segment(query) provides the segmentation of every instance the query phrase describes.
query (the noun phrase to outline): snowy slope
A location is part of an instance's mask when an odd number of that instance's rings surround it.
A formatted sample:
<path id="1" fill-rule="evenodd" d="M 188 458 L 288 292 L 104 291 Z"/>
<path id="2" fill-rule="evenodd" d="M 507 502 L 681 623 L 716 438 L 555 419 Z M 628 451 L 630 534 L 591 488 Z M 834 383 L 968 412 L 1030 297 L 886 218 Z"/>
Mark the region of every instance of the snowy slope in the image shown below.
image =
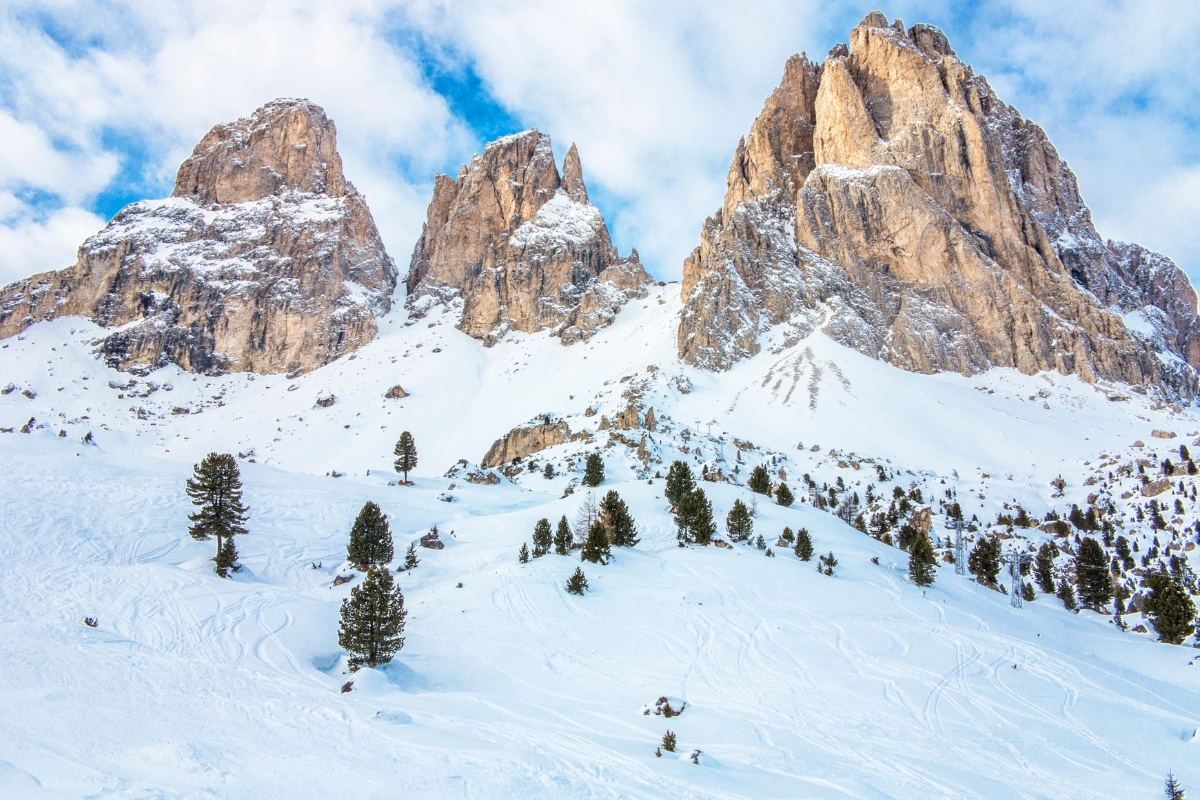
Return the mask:
<path id="1" fill-rule="evenodd" d="M 490 487 L 439 477 L 459 459 L 478 462 L 496 437 L 548 411 L 595 438 L 538 453 L 561 469 L 604 442 L 598 421 L 620 411 L 623 390 L 637 382 L 665 425 L 653 435 L 657 471 L 679 455 L 730 472 L 773 456 L 795 490 L 800 473 L 865 489 L 877 462 L 934 496 L 955 489 L 967 512 L 986 520 L 1014 499 L 1038 515 L 1096 491 L 1083 483 L 1100 457 L 1160 459 L 1200 427 L 1194 415 L 1119 387 L 1094 387 L 1056 375 L 923 376 L 895 370 L 815 335 L 715 376 L 682 366 L 673 354 L 679 288 L 670 284 L 625 307 L 612 327 L 569 349 L 546 335 L 513 335 L 487 350 L 435 313 L 411 325 L 400 310 L 382 320 L 380 338 L 350 357 L 301 377 L 229 375 L 211 379 L 166 368 L 137 379 L 106 369 L 90 352 L 99 330 L 76 318 L 38 325 L 0 349 L 0 429 L 0 535 L 0 693 L 0 796 L 33 797 L 458 797 L 1154 797 L 1168 768 L 1188 786 L 1200 786 L 1200 662 L 1194 651 L 1117 630 L 1104 616 L 1067 613 L 1050 597 L 1014 611 L 1005 597 L 940 568 L 936 585 L 923 591 L 906 580 L 906 556 L 802 502 L 789 509 L 760 502 L 754 525 L 771 543 L 785 525 L 810 529 L 819 552 L 835 551 L 841 565 L 832 579 L 780 548 L 770 560 L 754 547 L 678 548 L 659 480 L 635 480 L 643 465 L 622 445 L 603 449 L 610 479 L 638 520 L 643 541 L 605 567 L 587 567 L 591 591 L 577 599 L 562 588 L 577 559 L 552 555 L 520 566 L 515 553 L 540 517 L 573 516 L 583 492 L 562 496 L 576 472 L 549 481 L 532 472 Z M 355 583 L 334 588 L 352 518 L 365 500 L 377 501 L 389 515 L 398 553 L 435 523 L 448 544 L 398 579 L 410 610 L 406 646 L 390 666 L 346 676 L 336 643 L 337 607 Z M 211 450 L 240 453 L 252 533 L 239 542 L 244 570 L 225 582 L 211 573 L 210 544 L 188 540 L 183 482 L 197 459 Z M 414 487 L 392 486 L 391 449 L 401 429 L 415 433 L 421 458 Z M 746 488 L 726 483 L 704 483 L 719 521 Z M 662 694 L 687 700 L 685 714 L 669 721 L 639 711 Z M 678 733 L 680 753 L 656 759 L 653 751 L 667 727 Z M 1067 497 L 1052 499 L 1051 477 L 1067 476 Z M 1151 440 L 1154 428 L 1178 433 L 1172 441 Z M 383 399 L 396 383 L 412 396 Z"/>

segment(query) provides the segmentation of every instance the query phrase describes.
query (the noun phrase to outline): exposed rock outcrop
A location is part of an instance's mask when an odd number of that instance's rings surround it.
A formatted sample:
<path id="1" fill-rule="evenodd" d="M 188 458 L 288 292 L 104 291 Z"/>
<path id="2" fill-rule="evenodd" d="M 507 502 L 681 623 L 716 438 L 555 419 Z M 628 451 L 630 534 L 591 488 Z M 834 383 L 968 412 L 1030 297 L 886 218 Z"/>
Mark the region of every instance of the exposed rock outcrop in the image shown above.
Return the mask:
<path id="1" fill-rule="evenodd" d="M 562 178 L 555 164 L 549 137 L 533 129 L 494 141 L 459 170 L 457 179 L 438 174 L 423 231 L 414 249 L 407 282 L 410 310 L 421 316 L 434 302 L 461 303 L 459 329 L 491 346 L 510 330 L 532 332 L 549 329 L 566 344 L 586 339 L 611 322 L 628 298 L 644 296 L 649 277 L 639 262 L 636 250 L 627 258 L 619 257 L 600 211 L 589 202 L 577 150 L 573 144 L 565 158 Z"/>
<path id="2" fill-rule="evenodd" d="M 76 264 L 62 271 L 40 274 L 0 289 L 0 337 L 10 336 L 39 321 L 65 315 L 82 315 L 115 330 L 104 339 L 100 348 L 112 366 L 153 368 L 171 362 L 186 370 L 208 373 L 235 371 L 298 373 L 311 370 L 369 342 L 377 332 L 375 317 L 388 311 L 398 272 L 384 247 L 364 199 L 343 176 L 334 127 L 321 108 L 305 100 L 277 100 L 234 122 L 212 128 L 180 167 L 171 199 L 139 202 L 123 208 L 102 231 L 82 243 Z"/>
<path id="3" fill-rule="evenodd" d="M 1196 394 L 1200 347 L 1195 291 L 1171 260 L 1136 246 L 1100 240 L 1071 173 L 1039 127 L 999 100 L 985 80 L 957 58 L 942 32 L 924 24 L 905 29 L 873 12 L 818 66 L 802 55 L 788 60 L 783 79 L 735 152 L 723 208 L 703 225 L 700 245 L 685 262 L 678 350 L 686 362 L 718 371 L 760 351 L 759 337 L 768 327 L 788 323 L 793 339 L 819 327 L 838 341 L 907 370 L 975 373 L 993 366 L 1014 367 L 1026 373 L 1048 370 L 1146 385 L 1165 382 L 1189 397 Z"/>
<path id="4" fill-rule="evenodd" d="M 573 435 L 566 421 L 547 415 L 532 422 L 515 428 L 494 442 L 480 463 L 485 468 L 499 466 L 559 444 L 587 438 L 587 434 L 582 432 Z"/>

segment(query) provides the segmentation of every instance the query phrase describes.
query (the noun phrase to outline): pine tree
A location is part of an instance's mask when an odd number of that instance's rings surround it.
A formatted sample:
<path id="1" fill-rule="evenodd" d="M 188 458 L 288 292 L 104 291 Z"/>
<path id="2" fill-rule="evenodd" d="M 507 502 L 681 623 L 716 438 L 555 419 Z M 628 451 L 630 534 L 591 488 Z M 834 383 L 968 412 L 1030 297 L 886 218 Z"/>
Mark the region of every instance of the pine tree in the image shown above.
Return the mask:
<path id="1" fill-rule="evenodd" d="M 968 559 L 968 570 L 976 576 L 978 582 L 988 586 L 994 587 L 1000 570 L 1000 544 L 998 540 L 986 536 L 980 538 L 970 553 Z"/>
<path id="2" fill-rule="evenodd" d="M 1044 594 L 1054 594 L 1056 589 L 1053 571 L 1057 547 L 1051 542 L 1047 541 L 1040 546 L 1035 561 L 1034 575 L 1039 587 Z"/>
<path id="3" fill-rule="evenodd" d="M 539 558 L 549 552 L 553 542 L 553 536 L 549 520 L 544 518 L 536 522 L 533 534 L 533 550 L 532 554 L 534 558 Z"/>
<path id="4" fill-rule="evenodd" d="M 420 563 L 415 548 L 416 547 L 415 543 L 411 543 L 405 553 L 404 568 L 406 570 L 410 570 L 414 568 Z"/>
<path id="5" fill-rule="evenodd" d="M 726 519 L 726 529 L 731 541 L 738 542 L 747 540 L 753 532 L 753 521 L 746 505 L 738 498 L 734 503 Z"/>
<path id="6" fill-rule="evenodd" d="M 801 560 L 806 562 L 811 560 L 813 553 L 813 545 L 809 534 L 806 528 L 799 528 L 796 534 L 796 543 L 794 549 L 795 555 Z"/>
<path id="7" fill-rule="evenodd" d="M 747 483 L 748 488 L 755 493 L 767 495 L 771 494 L 771 485 L 769 473 L 765 465 L 760 464 L 753 469 L 751 476 Z"/>
<path id="8" fill-rule="evenodd" d="M 364 665 L 372 668 L 389 662 L 404 644 L 403 633 L 407 612 L 404 608 L 404 599 L 399 587 L 395 585 L 391 574 L 386 568 L 370 567 L 361 585 L 353 589 L 350 597 L 343 600 L 341 608 L 341 620 L 337 644 L 351 654 L 349 662 L 353 671 Z"/>
<path id="9" fill-rule="evenodd" d="M 789 488 L 786 483 L 781 483 L 776 491 L 777 503 L 782 506 L 789 507 L 794 503 L 795 497 Z"/>
<path id="10" fill-rule="evenodd" d="M 375 502 L 368 501 L 361 509 L 352 527 L 347 550 L 347 560 L 361 569 L 391 562 L 394 555 L 394 547 L 386 516 Z"/>
<path id="11" fill-rule="evenodd" d="M 598 487 L 604 482 L 604 464 L 599 454 L 593 453 L 587 456 L 584 475 L 582 482 L 584 486 L 591 487 Z"/>
<path id="12" fill-rule="evenodd" d="M 1077 609 L 1077 603 L 1074 589 L 1071 583 L 1064 577 L 1059 583 L 1057 591 L 1057 597 L 1063 602 L 1064 606 L 1067 610 L 1073 611 Z"/>
<path id="13" fill-rule="evenodd" d="M 1185 791 L 1179 784 L 1173 775 L 1173 771 L 1169 771 L 1164 787 L 1164 796 L 1169 800 L 1185 800 Z"/>
<path id="14" fill-rule="evenodd" d="M 696 488 L 692 473 L 689 466 L 685 462 L 677 460 L 672 463 L 667 475 L 664 496 L 670 504 L 671 508 L 675 508 L 682 497 Z"/>
<path id="15" fill-rule="evenodd" d="M 667 730 L 662 739 L 662 749 L 668 752 L 674 752 L 677 745 L 677 739 L 676 734 L 669 730 Z"/>
<path id="16" fill-rule="evenodd" d="M 548 480 L 555 478 L 555 473 L 553 465 L 551 462 L 547 462 L 543 470 L 543 477 Z"/>
<path id="17" fill-rule="evenodd" d="M 1027 602 L 1034 602 L 1036 599 L 1036 594 L 1032 583 L 1026 582 L 1022 582 L 1022 599 Z"/>
<path id="18" fill-rule="evenodd" d="M 526 543 L 522 543 L 519 553 L 519 562 L 523 564 L 528 563 L 530 559 L 530 555 L 528 547 Z"/>
<path id="19" fill-rule="evenodd" d="M 219 576 L 223 578 L 228 577 L 229 570 L 234 568 L 238 555 L 234 542 L 234 538 L 231 536 L 225 539 L 215 560 L 216 564 L 216 571 Z"/>
<path id="20" fill-rule="evenodd" d="M 782 532 L 780 538 L 786 545 L 791 546 L 795 540 L 795 534 L 789 527 L 785 527 Z"/>
<path id="21" fill-rule="evenodd" d="M 394 464 L 396 472 L 401 472 L 404 476 L 404 483 L 408 484 L 408 473 L 415 469 L 418 463 L 418 455 L 413 436 L 409 431 L 403 431 L 394 449 L 394 453 L 397 457 Z"/>
<path id="22" fill-rule="evenodd" d="M 588 582 L 581 568 L 577 567 L 574 573 L 567 579 L 566 588 L 569 594 L 570 593 L 582 596 L 588 587 Z"/>
<path id="23" fill-rule="evenodd" d="M 677 537 L 682 542 L 691 542 L 703 545 L 708 545 L 717 531 L 712 515 L 712 507 L 703 490 L 699 488 L 695 488 L 681 497 L 676 506 L 675 520 L 677 528 Z"/>
<path id="24" fill-rule="evenodd" d="M 831 551 L 827 556 L 823 555 L 819 557 L 818 571 L 828 576 L 834 576 L 834 569 L 839 563 L 834 555 Z"/>
<path id="25" fill-rule="evenodd" d="M 1085 537 L 1080 546 L 1076 560 L 1076 581 L 1078 592 L 1078 599 L 1081 605 L 1099 611 L 1112 598 L 1113 588 L 1107 555 L 1099 543 L 1093 537 Z"/>
<path id="26" fill-rule="evenodd" d="M 920 532 L 910 546 L 909 571 L 910 578 L 918 586 L 927 586 L 932 584 L 936 578 L 935 570 L 936 560 L 932 545 L 927 535 Z"/>
<path id="27" fill-rule="evenodd" d="M 190 522 L 189 533 L 194 540 L 204 541 L 215 535 L 217 547 L 215 561 L 220 559 L 225 539 L 245 533 L 246 509 L 242 503 L 242 487 L 239 470 L 233 456 L 229 454 L 210 453 L 200 464 L 194 466 L 194 475 L 186 482 L 186 491 L 193 504 L 199 507 L 198 511 L 188 517 Z"/>
<path id="28" fill-rule="evenodd" d="M 1196 624 L 1196 607 L 1188 593 L 1173 580 L 1168 580 L 1162 587 L 1154 592 L 1153 613 L 1150 617 L 1161 642 L 1179 645 L 1191 633 Z"/>
<path id="29" fill-rule="evenodd" d="M 607 531 L 612 545 L 622 547 L 633 547 L 640 541 L 636 536 L 636 524 L 628 509 L 627 505 L 615 490 L 610 490 L 600 502 L 600 520 L 604 525 Z"/>
<path id="30" fill-rule="evenodd" d="M 558 523 L 554 539 L 554 545 L 555 553 L 559 555 L 569 555 L 573 541 L 573 539 L 570 526 L 565 515 L 563 515 Z"/>
<path id="31" fill-rule="evenodd" d="M 606 564 L 611 552 L 607 530 L 602 522 L 598 520 L 591 525 L 581 553 L 581 559 L 593 563 Z"/>

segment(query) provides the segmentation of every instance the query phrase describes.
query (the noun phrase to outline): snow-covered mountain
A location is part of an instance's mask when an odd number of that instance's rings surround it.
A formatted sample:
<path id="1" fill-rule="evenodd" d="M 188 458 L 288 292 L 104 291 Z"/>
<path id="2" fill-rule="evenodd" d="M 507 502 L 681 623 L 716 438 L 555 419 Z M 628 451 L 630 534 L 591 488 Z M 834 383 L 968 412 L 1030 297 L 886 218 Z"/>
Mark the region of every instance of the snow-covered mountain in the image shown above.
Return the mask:
<path id="1" fill-rule="evenodd" d="M 352 298 L 370 313 L 363 335 L 301 364 L 224 362 L 211 369 L 169 347 L 136 372 L 108 344 L 125 331 L 174 330 L 152 311 L 120 328 L 84 307 L 45 305 L 0 343 L 0 685 L 0 797 L 522 797 L 1121 798 L 1156 796 L 1169 769 L 1188 787 L 1200 786 L 1200 662 L 1191 633 L 1180 646 L 1158 642 L 1146 579 L 1162 570 L 1194 596 L 1200 505 L 1189 447 L 1200 446 L 1200 421 L 1184 382 L 1107 372 L 984 364 L 926 372 L 846 341 L 839 327 L 771 317 L 765 293 L 747 346 L 717 366 L 678 346 L 688 325 L 725 342 L 723 328 L 696 328 L 697 287 L 648 281 L 635 257 L 620 259 L 587 192 L 574 148 L 559 175 L 545 135 L 531 131 L 491 145 L 455 179 L 440 177 L 407 283 L 396 287 L 382 244 L 369 260 L 380 281 L 354 283 L 323 257 L 290 263 L 319 306 L 306 325 Z M 148 252 L 170 249 L 183 281 L 159 301 L 179 303 L 226 225 L 259 233 L 257 211 L 321 231 L 336 216 L 330 254 L 363 231 L 330 176 L 342 174 L 322 125 L 301 150 L 282 132 L 317 118 L 310 104 L 288 105 L 285 126 L 215 128 L 205 152 L 238 151 L 240 166 L 194 157 L 181 168 L 176 198 L 132 207 L 92 241 L 145 242 L 109 278 L 148 274 Z M 339 606 L 365 579 L 345 558 L 350 526 L 368 500 L 388 514 L 408 616 L 403 650 L 388 665 L 351 672 L 338 642 Z M 992 541 L 1007 557 L 1047 553 L 1055 588 L 1079 578 L 1085 538 L 1098 540 L 1130 608 L 1071 611 L 1032 574 L 1033 599 L 1014 607 L 1015 577 L 1002 569 L 995 583 L 955 572 L 954 505 L 963 511 L 965 548 Z M 1111 341 L 1193 374 L 1148 308 L 1185 316 L 1188 285 L 1174 266 L 1126 245 L 1107 245 L 1129 274 L 1150 276 L 1123 319 L 1089 292 Z M 226 580 L 214 575 L 212 544 L 189 538 L 186 479 L 210 451 L 236 456 L 249 513 L 238 569 Z M 614 490 L 628 503 L 641 540 L 600 566 L 567 554 L 517 560 L 539 520 L 575 522 L 593 499 Z M 687 463 L 713 507 L 718 539 L 709 547 L 679 541 L 663 478 L 674 461 Z M 857 32 L 839 67 L 854 78 L 854 47 L 871 42 L 949 64 L 948 44 L 925 25 L 909 31 Z M 913 584 L 901 535 L 928 534 L 938 561 L 932 586 Z M 766 111 L 739 152 L 746 166 L 794 133 Z M 778 95 L 817 96 L 815 65 L 795 58 Z M 832 576 L 796 556 L 783 530 L 809 532 L 817 554 L 837 558 Z M 420 458 L 406 486 L 392 464 L 400 432 L 412 432 Z M 761 241 L 751 192 L 733 204 L 738 241 Z M 746 486 L 758 466 L 797 498 L 789 507 Z M 724 523 L 737 500 L 752 509 L 753 535 L 733 542 Z M 238 289 L 225 283 L 207 318 L 223 331 Z M 736 247 L 740 260 L 704 261 L 731 281 L 755 260 Z M 593 492 L 581 483 L 587 456 L 602 457 L 605 481 Z M 792 302 L 789 272 L 759 275 L 780 301 Z M 400 571 L 404 551 L 436 530 L 442 548 L 415 547 L 421 563 Z M 581 566 L 590 584 L 583 597 L 567 593 L 564 581 Z M 838 293 L 807 310 L 834 319 Z M 250 247 L 240 258 L 278 263 L 272 252 Z M 714 300 L 712 326 L 733 324 Z M 659 749 L 668 729 L 679 741 L 675 753 Z M 681 715 L 658 715 L 662 697 Z M 205 235 L 176 243 L 182 229 Z"/>

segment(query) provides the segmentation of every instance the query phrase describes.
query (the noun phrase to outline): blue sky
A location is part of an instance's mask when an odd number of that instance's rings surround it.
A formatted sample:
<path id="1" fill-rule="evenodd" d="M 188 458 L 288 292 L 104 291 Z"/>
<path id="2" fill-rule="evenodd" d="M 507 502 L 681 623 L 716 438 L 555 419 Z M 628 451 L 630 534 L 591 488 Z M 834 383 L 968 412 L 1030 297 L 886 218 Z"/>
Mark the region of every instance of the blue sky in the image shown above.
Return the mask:
<path id="1" fill-rule="evenodd" d="M 876 3 L 781 2 L 692 4 L 495 2 L 467 4 L 349 0 L 341 4 L 216 0 L 203 4 L 9 0 L 0 17 L 0 246 L 0 282 L 72 263 L 74 249 L 127 202 L 169 194 L 177 164 L 211 125 L 245 115 L 274 96 L 305 96 L 323 105 L 336 122 L 347 176 L 364 191 L 392 256 L 403 268 L 420 229 L 435 170 L 452 174 L 491 138 L 531 126 L 551 134 L 559 156 L 576 141 L 593 199 L 604 211 L 621 252 L 637 247 L 649 269 L 660 278 L 675 279 L 705 217 L 719 207 L 731 153 L 795 51 L 820 60 Z M 887 15 L 941 26 L 962 58 L 988 77 L 1000 96 L 1043 126 L 1076 173 L 1102 235 L 1141 242 L 1174 257 L 1195 279 L 1200 276 L 1200 56 L 1191 38 L 1200 20 L 1198 3 L 948 1 L 883 6 Z"/>

